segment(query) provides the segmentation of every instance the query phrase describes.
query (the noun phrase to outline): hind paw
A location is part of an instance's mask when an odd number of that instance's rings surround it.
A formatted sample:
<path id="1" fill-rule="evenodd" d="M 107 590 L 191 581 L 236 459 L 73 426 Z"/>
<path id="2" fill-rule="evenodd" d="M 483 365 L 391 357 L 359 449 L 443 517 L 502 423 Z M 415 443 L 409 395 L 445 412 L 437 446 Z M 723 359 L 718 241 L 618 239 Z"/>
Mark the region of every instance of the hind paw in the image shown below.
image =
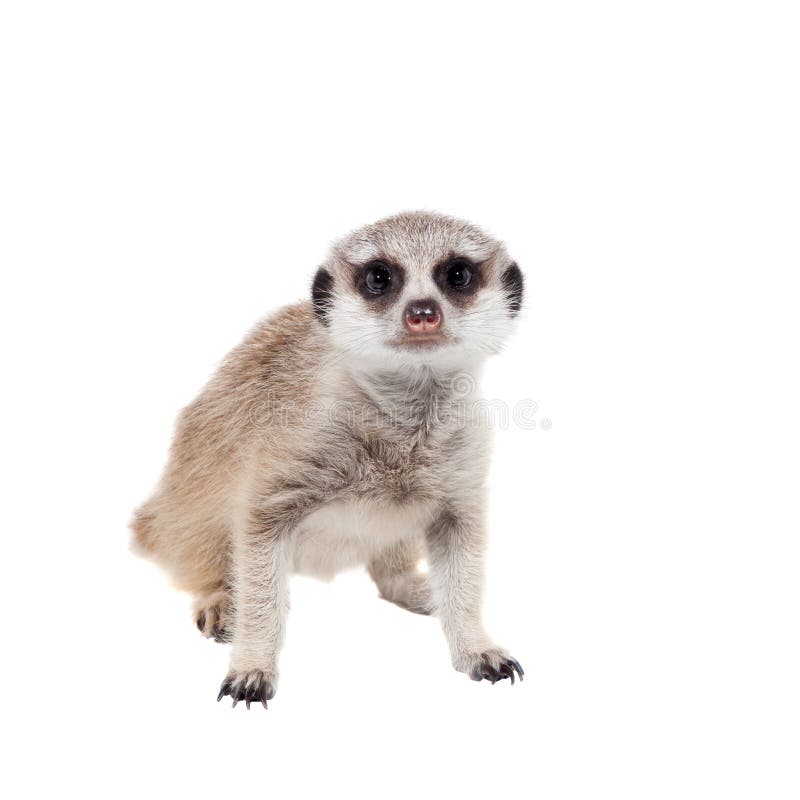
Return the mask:
<path id="1" fill-rule="evenodd" d="M 223 644 L 231 641 L 231 619 L 230 598 L 227 592 L 221 591 L 214 594 L 199 598 L 194 605 L 195 623 L 197 627 L 203 635 Z"/>

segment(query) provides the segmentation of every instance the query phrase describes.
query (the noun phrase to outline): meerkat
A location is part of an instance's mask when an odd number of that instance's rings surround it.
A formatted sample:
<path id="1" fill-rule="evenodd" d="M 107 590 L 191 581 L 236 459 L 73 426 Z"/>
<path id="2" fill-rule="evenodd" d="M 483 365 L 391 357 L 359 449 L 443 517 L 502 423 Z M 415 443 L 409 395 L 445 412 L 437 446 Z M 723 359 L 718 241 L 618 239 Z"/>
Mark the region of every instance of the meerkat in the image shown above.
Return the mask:
<path id="1" fill-rule="evenodd" d="M 471 224 L 433 212 L 401 213 L 362 228 L 337 241 L 313 279 L 309 299 L 266 318 L 227 357 L 196 400 L 180 413 L 166 469 L 152 497 L 136 511 L 131 524 L 135 548 L 164 567 L 178 587 L 192 594 L 195 624 L 205 636 L 232 644 L 229 669 L 217 696 L 267 705 L 278 685 L 278 662 L 289 606 L 289 577 L 294 572 L 329 579 L 341 570 L 363 564 L 385 599 L 414 612 L 438 615 L 455 668 L 477 681 L 523 678 L 522 666 L 487 636 L 481 618 L 489 430 L 484 417 L 476 418 L 477 382 L 485 358 L 503 348 L 523 302 L 523 275 L 502 244 Z"/>

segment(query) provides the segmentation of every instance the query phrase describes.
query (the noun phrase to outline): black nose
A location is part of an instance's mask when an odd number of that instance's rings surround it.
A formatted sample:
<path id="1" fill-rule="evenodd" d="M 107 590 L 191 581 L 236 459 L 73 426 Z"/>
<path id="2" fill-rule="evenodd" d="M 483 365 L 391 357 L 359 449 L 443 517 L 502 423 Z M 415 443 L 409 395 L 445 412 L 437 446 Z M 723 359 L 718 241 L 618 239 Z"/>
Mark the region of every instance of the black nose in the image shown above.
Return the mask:
<path id="1" fill-rule="evenodd" d="M 437 303 L 433 300 L 427 299 L 426 300 L 414 301 L 407 306 L 405 313 L 405 320 L 406 328 L 412 333 L 434 332 L 440 327 L 441 321 L 441 313 Z"/>

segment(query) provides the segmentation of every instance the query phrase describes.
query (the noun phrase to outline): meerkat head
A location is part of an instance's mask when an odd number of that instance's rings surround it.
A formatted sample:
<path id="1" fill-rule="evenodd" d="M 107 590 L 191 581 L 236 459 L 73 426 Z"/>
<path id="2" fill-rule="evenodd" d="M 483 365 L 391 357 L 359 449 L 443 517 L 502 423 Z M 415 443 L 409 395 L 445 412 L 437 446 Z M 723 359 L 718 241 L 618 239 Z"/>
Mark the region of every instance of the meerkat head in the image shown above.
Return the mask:
<path id="1" fill-rule="evenodd" d="M 363 365 L 409 367 L 422 366 L 459 368 L 500 350 L 522 305 L 523 275 L 500 242 L 468 223 L 430 212 L 412 212 L 393 216 L 353 232 L 334 245 L 326 262 L 318 271 L 312 285 L 312 303 L 319 321 L 344 355 Z"/>

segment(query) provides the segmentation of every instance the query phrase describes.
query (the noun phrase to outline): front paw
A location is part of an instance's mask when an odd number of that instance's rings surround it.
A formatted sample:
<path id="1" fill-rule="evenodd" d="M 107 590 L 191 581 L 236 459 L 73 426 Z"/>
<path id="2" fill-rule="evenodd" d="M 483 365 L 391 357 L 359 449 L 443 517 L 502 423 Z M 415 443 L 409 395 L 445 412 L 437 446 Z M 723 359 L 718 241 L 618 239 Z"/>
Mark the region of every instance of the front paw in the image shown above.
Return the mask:
<path id="1" fill-rule="evenodd" d="M 519 662 L 507 655 L 504 651 L 497 649 L 491 649 L 469 657 L 467 668 L 463 670 L 475 681 L 488 680 L 493 684 L 508 677 L 513 685 L 515 681 L 515 671 L 521 682 L 523 679 L 524 671 Z"/>
<path id="2" fill-rule="evenodd" d="M 220 701 L 225 695 L 229 695 L 233 698 L 232 708 L 241 700 L 244 700 L 248 710 L 252 701 L 260 701 L 266 710 L 268 700 L 273 698 L 276 690 L 273 681 L 261 670 L 230 672 L 221 685 L 217 700 Z"/>

